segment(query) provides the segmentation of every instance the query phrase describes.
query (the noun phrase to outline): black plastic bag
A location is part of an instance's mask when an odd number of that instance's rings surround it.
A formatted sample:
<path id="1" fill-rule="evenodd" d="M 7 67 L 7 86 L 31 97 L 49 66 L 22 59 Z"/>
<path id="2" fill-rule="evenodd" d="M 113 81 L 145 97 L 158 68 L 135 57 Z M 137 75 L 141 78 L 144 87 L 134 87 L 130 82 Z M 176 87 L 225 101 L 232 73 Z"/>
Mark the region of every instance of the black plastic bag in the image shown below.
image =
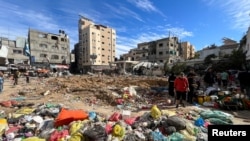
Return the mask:
<path id="1" fill-rule="evenodd" d="M 89 127 L 88 129 L 83 132 L 84 138 L 85 136 L 86 141 L 106 141 L 107 139 L 107 135 L 104 127 L 100 125 L 94 125 L 93 127 Z"/>

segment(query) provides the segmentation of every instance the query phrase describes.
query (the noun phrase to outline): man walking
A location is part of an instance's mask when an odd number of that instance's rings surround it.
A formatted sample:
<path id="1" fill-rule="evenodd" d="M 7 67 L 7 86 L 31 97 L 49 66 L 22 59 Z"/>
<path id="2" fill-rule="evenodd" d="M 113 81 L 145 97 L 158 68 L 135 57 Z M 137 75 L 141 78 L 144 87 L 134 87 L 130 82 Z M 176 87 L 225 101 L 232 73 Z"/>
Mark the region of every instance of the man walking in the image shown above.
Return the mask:
<path id="1" fill-rule="evenodd" d="M 13 77 L 14 77 L 14 85 L 18 85 L 19 72 L 20 71 L 16 70 Z"/>
<path id="2" fill-rule="evenodd" d="M 181 104 L 182 104 L 183 107 L 185 107 L 185 103 L 184 105 L 183 100 L 186 100 L 186 95 L 189 90 L 189 85 L 188 81 L 183 72 L 181 72 L 177 78 L 176 78 L 174 82 L 174 86 L 176 94 L 176 108 L 178 108 L 180 103 Z"/>

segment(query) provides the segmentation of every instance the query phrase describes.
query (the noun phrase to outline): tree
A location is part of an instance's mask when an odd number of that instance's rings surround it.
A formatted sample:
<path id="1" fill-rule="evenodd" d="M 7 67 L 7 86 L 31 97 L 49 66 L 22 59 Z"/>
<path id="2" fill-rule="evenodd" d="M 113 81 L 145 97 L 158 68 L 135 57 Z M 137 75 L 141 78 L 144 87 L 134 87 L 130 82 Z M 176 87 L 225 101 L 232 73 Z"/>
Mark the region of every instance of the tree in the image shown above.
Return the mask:
<path id="1" fill-rule="evenodd" d="M 246 53 L 242 51 L 244 50 L 241 48 L 237 49 L 239 50 L 233 50 L 230 56 L 229 57 L 229 61 L 232 69 L 240 69 L 240 70 L 244 69 L 244 66 L 247 70 Z"/>
<path id="2" fill-rule="evenodd" d="M 164 65 L 164 69 L 163 67 L 165 74 L 170 73 L 171 69 L 169 66 L 167 61 L 165 61 Z"/>
<path id="3" fill-rule="evenodd" d="M 184 63 L 176 63 L 176 65 L 175 63 L 171 69 L 172 72 L 177 73 L 184 72 L 184 71 L 186 68 L 186 64 Z"/>
<path id="4" fill-rule="evenodd" d="M 193 59 L 198 59 L 200 56 L 200 54 L 196 52 L 194 55 Z"/>
<path id="5" fill-rule="evenodd" d="M 215 54 L 211 54 L 207 56 L 206 56 L 204 60 L 204 65 L 211 65 L 213 63 L 212 58 L 216 58 L 216 55 Z"/>

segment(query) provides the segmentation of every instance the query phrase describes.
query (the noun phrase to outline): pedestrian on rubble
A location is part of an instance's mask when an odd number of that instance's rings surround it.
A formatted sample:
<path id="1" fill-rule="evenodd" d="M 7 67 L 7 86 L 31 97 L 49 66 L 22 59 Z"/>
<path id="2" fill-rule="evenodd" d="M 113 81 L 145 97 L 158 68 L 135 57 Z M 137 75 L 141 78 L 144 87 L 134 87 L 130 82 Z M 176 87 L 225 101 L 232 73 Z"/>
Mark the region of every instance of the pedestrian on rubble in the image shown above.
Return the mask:
<path id="1" fill-rule="evenodd" d="M 192 71 L 187 75 L 189 86 L 188 97 L 187 102 L 191 104 L 193 103 L 193 101 L 195 94 L 195 90 L 197 87 L 196 80 L 195 79 L 195 75 L 194 71 Z"/>
<path id="2" fill-rule="evenodd" d="M 170 96 L 174 97 L 175 93 L 174 95 L 174 82 L 176 78 L 175 74 L 172 72 L 171 72 L 170 76 L 168 78 L 168 91 Z"/>
<path id="3" fill-rule="evenodd" d="M 3 74 L 0 70 L 0 93 L 2 93 L 3 89 L 4 79 Z"/>
<path id="4" fill-rule="evenodd" d="M 18 80 L 20 73 L 17 69 L 14 73 L 14 77 L 13 75 L 14 81 L 14 85 L 18 85 Z"/>
<path id="5" fill-rule="evenodd" d="M 221 77 L 223 88 L 226 88 L 228 86 L 229 76 L 228 72 L 224 71 L 221 73 Z"/>
<path id="6" fill-rule="evenodd" d="M 181 72 L 177 78 L 176 78 L 174 82 L 174 86 L 176 94 L 176 108 L 178 108 L 180 103 L 181 104 L 182 104 L 183 107 L 185 107 L 184 100 L 186 100 L 186 96 L 188 91 L 189 91 L 189 85 L 187 77 L 185 76 L 183 72 Z"/>
<path id="7" fill-rule="evenodd" d="M 213 86 L 215 77 L 214 76 L 212 68 L 209 68 L 206 72 L 203 79 L 205 83 L 206 88 L 211 87 Z"/>
<path id="8" fill-rule="evenodd" d="M 29 72 L 26 72 L 25 76 L 26 74 L 26 83 L 29 83 Z"/>
<path id="9" fill-rule="evenodd" d="M 216 73 L 216 80 L 219 87 L 221 87 L 222 81 L 221 76 L 221 72 L 220 71 Z"/>

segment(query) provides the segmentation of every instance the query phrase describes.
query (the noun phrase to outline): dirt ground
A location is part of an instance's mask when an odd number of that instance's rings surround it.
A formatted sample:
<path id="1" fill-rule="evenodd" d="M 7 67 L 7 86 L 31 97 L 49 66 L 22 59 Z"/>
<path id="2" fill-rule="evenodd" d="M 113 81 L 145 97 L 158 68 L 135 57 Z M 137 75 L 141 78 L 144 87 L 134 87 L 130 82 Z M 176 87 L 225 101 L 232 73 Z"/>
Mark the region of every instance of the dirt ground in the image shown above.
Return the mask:
<path id="1" fill-rule="evenodd" d="M 82 109 L 88 111 L 95 111 L 104 115 L 109 116 L 114 112 L 120 110 L 116 105 L 117 95 L 121 95 L 124 93 L 123 88 L 132 86 L 136 86 L 138 93 L 143 94 L 148 94 L 151 87 L 163 87 L 167 85 L 167 78 L 150 77 L 128 76 L 130 77 L 120 76 L 113 76 L 115 77 L 105 76 L 75 75 L 76 76 L 58 77 L 44 78 L 30 77 L 30 83 L 26 83 L 24 78 L 19 78 L 19 84 L 13 87 L 13 80 L 5 78 L 4 89 L 0 96 L 0 101 L 15 100 L 21 103 L 29 105 L 36 105 L 50 103 L 55 104 L 59 104 L 65 107 L 72 109 Z M 249 120 L 250 116 L 250 111 L 243 110 L 245 111 L 234 111 L 234 115 L 238 115 L 240 118 L 234 117 L 234 124 L 250 124 Z M 2 110 L 7 113 L 15 111 L 17 109 L 12 107 L 8 108 L 0 106 L 0 110 Z M 141 102 L 141 103 L 146 102 L 145 99 L 138 99 L 130 102 L 135 105 Z M 146 110 L 141 111 L 132 111 L 132 116 L 138 115 L 142 115 Z M 156 102 L 163 101 L 163 102 L 167 101 L 162 97 L 158 97 L 159 101 L 153 101 Z M 174 105 L 166 107 L 167 109 L 176 110 Z M 191 105 L 185 109 L 192 107 Z"/>

